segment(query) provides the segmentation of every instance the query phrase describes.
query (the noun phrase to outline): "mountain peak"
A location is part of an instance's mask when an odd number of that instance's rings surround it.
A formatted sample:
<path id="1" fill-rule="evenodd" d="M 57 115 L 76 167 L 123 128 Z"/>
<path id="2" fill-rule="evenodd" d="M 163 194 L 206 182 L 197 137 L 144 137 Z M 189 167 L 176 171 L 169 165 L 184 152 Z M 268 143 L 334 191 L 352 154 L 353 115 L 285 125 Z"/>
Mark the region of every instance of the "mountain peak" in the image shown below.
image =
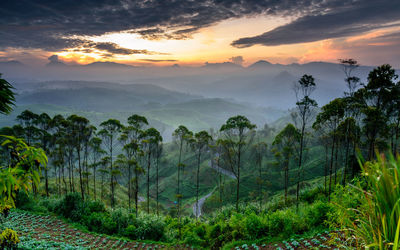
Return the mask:
<path id="1" fill-rule="evenodd" d="M 255 68 L 268 66 L 273 65 L 273 64 L 265 60 L 260 60 L 256 62 L 249 66 L 249 68 Z"/>
<path id="2" fill-rule="evenodd" d="M 133 66 L 125 64 L 117 63 L 108 61 L 102 62 L 103 61 L 98 61 L 88 64 L 87 64 L 83 66 L 92 67 L 104 67 L 121 68 L 132 68 Z"/>

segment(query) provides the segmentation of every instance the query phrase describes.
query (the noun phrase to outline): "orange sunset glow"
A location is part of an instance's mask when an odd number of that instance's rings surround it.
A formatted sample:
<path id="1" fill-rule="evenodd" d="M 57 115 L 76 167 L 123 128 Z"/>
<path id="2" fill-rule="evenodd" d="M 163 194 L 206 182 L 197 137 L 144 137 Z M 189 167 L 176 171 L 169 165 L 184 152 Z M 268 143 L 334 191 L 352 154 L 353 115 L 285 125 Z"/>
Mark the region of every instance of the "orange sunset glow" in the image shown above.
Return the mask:
<path id="1" fill-rule="evenodd" d="M 247 66 L 260 60 L 265 60 L 275 63 L 286 64 L 319 61 L 336 62 L 338 58 L 351 57 L 359 58 L 364 65 L 374 65 L 389 62 L 396 66 L 400 66 L 396 58 L 399 52 L 388 53 L 388 48 L 398 49 L 399 42 L 394 35 L 400 32 L 398 19 L 394 13 L 388 12 L 383 16 L 376 16 L 372 8 L 378 8 L 374 2 L 369 3 L 361 2 L 352 9 L 345 5 L 340 8 L 333 9 L 326 13 L 327 18 L 336 15 L 335 19 L 324 21 L 324 15 L 306 14 L 322 10 L 322 6 L 316 5 L 305 6 L 272 4 L 260 2 L 259 4 L 238 6 L 229 13 L 229 8 L 220 11 L 213 9 L 208 12 L 185 14 L 185 9 L 177 9 L 182 12 L 182 19 L 166 12 L 166 17 L 160 17 L 150 12 L 149 15 L 154 19 L 161 18 L 159 23 L 144 23 L 132 16 L 132 21 L 121 26 L 115 26 L 126 21 L 115 13 L 115 22 L 104 19 L 93 25 L 88 16 L 88 28 L 72 19 L 59 24 L 65 29 L 54 28 L 50 22 L 45 25 L 33 25 L 34 29 L 15 23 L 13 27 L 18 27 L 12 35 L 11 43 L 4 42 L 3 49 L 0 53 L 3 60 L 18 60 L 31 64 L 36 61 L 42 64 L 46 64 L 48 56 L 57 55 L 59 60 L 71 65 L 110 61 L 132 65 L 146 65 L 165 66 L 177 64 L 191 66 L 198 66 L 208 62 L 213 63 L 229 61 L 233 57 L 242 56 L 242 66 Z M 358 16 L 357 8 L 371 8 L 371 12 L 362 19 L 357 19 L 352 23 L 349 15 Z M 33 23 L 40 19 L 42 23 L 46 23 L 46 16 L 32 16 L 28 21 Z M 376 56 L 376 50 L 386 54 L 385 61 Z M 213 8 L 214 3 L 209 6 L 196 2 L 199 8 Z M 340 27 L 335 25 L 338 21 L 343 22 L 345 15 L 349 20 Z M 46 41 L 55 40 L 57 45 L 46 47 Z M 132 2 L 132 13 L 141 9 Z M 56 4 L 48 9 L 39 9 L 44 12 L 50 9 L 61 7 Z M 319 22 L 326 23 L 326 27 L 315 27 Z M 79 15 L 79 11 L 75 10 L 68 15 Z M 372 20 L 382 19 L 377 23 L 368 23 Z M 11 31 L 11 25 L 9 30 L 3 28 L 4 32 Z M 216 13 L 222 14 L 220 18 Z M 329 1 L 325 4 L 329 6 Z M 37 40 L 38 44 L 33 43 Z"/>

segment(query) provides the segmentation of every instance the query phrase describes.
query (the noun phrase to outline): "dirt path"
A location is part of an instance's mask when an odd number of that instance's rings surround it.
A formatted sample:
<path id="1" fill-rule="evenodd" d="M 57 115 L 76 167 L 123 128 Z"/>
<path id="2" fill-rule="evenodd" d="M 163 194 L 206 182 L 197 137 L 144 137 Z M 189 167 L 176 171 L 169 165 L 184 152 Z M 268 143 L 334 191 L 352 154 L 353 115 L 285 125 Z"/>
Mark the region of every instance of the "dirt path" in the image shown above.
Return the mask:
<path id="1" fill-rule="evenodd" d="M 206 199 L 210 196 L 212 195 L 213 191 L 208 194 L 200 198 L 198 204 L 196 203 L 193 204 L 193 213 L 196 217 L 200 217 L 202 213 L 201 211 Z M 236 179 L 236 177 L 234 173 L 228 170 L 222 168 L 215 164 L 213 160 L 211 159 L 209 162 L 209 167 L 217 171 L 217 172 L 227 176 L 233 179 Z M 216 157 L 218 157 L 218 154 L 216 154 Z"/>

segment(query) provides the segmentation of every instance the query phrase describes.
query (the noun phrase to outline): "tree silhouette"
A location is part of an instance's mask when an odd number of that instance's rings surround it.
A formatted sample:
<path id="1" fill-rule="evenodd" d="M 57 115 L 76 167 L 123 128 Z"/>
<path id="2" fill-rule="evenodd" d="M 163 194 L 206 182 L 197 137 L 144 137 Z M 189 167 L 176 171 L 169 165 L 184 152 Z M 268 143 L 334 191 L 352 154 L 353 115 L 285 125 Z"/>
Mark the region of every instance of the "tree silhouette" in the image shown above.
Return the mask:
<path id="1" fill-rule="evenodd" d="M 179 238 L 181 238 L 181 202 L 182 196 L 180 188 L 181 176 L 181 171 L 185 165 L 182 162 L 182 155 L 183 147 L 185 143 L 189 143 L 193 135 L 194 134 L 185 127 L 185 126 L 181 125 L 173 132 L 173 136 L 176 142 L 178 143 L 179 147 L 179 155 L 177 168 L 178 168 L 177 189 L 176 197 L 177 199 L 177 210 L 178 214 L 179 230 Z"/>
<path id="2" fill-rule="evenodd" d="M 345 102 L 341 98 L 337 98 L 332 101 L 321 108 L 321 112 L 317 115 L 316 120 L 313 125 L 314 128 L 318 128 L 324 124 L 328 126 L 330 130 L 330 134 L 332 139 L 331 148 L 330 168 L 329 171 L 329 185 L 328 200 L 330 200 L 332 176 L 333 167 L 334 159 L 334 149 L 337 152 L 339 145 L 338 144 L 339 141 L 338 138 L 337 128 L 340 123 L 344 117 L 346 106 Z M 335 169 L 335 184 L 336 182 L 336 167 Z M 337 153 L 336 154 L 336 163 L 337 161 Z"/>
<path id="3" fill-rule="evenodd" d="M 89 124 L 89 120 L 84 117 L 79 116 L 75 115 L 71 115 L 66 119 L 70 121 L 70 124 L 72 128 L 72 134 L 71 134 L 74 139 L 73 143 L 76 151 L 78 163 L 79 179 L 81 195 L 82 199 L 86 198 L 85 197 L 85 193 L 84 182 L 82 177 L 83 173 L 82 160 L 82 153 L 86 138 L 86 131 L 88 128 Z"/>
<path id="4" fill-rule="evenodd" d="M 289 123 L 286 126 L 275 138 L 273 142 L 274 149 L 275 153 L 275 157 L 280 160 L 278 161 L 283 160 L 284 179 L 285 199 L 285 204 L 287 204 L 288 189 L 289 183 L 289 171 L 290 161 L 296 150 L 296 145 L 299 144 L 301 135 L 299 131 L 293 124 Z"/>
<path id="5" fill-rule="evenodd" d="M 94 137 L 90 139 L 89 145 L 92 155 L 92 162 L 91 167 L 93 171 L 93 182 L 94 198 L 96 201 L 96 170 L 98 166 L 99 166 L 101 162 L 98 160 L 102 155 L 106 153 L 101 147 L 102 143 L 102 140 L 98 137 Z"/>
<path id="6" fill-rule="evenodd" d="M 147 213 L 150 213 L 150 173 L 152 156 L 153 152 L 155 155 L 159 142 L 163 140 L 159 132 L 159 131 L 154 128 L 148 128 L 150 129 L 145 130 L 141 137 L 142 139 L 143 151 L 144 149 L 145 154 L 147 154 Z"/>
<path id="7" fill-rule="evenodd" d="M 367 138 L 368 150 L 368 159 L 372 159 L 374 154 L 375 149 L 381 149 L 385 148 L 385 141 L 389 136 L 389 128 L 390 106 L 394 97 L 394 94 L 397 93 L 395 81 L 398 77 L 394 69 L 390 65 L 386 64 L 373 69 L 368 76 L 368 83 L 364 88 L 359 90 L 363 99 L 363 105 L 362 112 L 364 116 L 363 122 L 364 124 L 364 133 Z"/>
<path id="8" fill-rule="evenodd" d="M 110 178 L 110 188 L 111 192 L 110 197 L 111 203 L 111 207 L 114 207 L 115 203 L 115 178 L 113 170 L 113 154 L 114 144 L 116 139 L 118 135 L 121 131 L 123 127 L 123 125 L 118 120 L 114 119 L 110 119 L 108 120 L 103 122 L 99 125 L 103 128 L 102 129 L 99 133 L 99 135 L 103 138 L 103 142 L 108 150 L 109 154 L 110 172 L 109 170 Z"/>
<path id="9" fill-rule="evenodd" d="M 243 147 L 247 144 L 246 139 L 251 131 L 257 126 L 253 124 L 244 116 L 239 115 L 230 118 L 221 126 L 220 130 L 225 138 L 222 144 L 225 152 L 230 159 L 229 160 L 232 172 L 235 174 L 237 182 L 236 187 L 236 211 L 239 212 L 240 183 L 240 176 L 242 151 Z"/>
<path id="10" fill-rule="evenodd" d="M 128 126 L 124 127 L 120 139 L 124 143 L 123 149 L 128 159 L 128 198 L 129 208 L 131 207 L 132 185 L 133 180 L 135 184 L 134 190 L 135 208 L 135 213 L 136 217 L 138 216 L 139 188 L 139 177 L 142 172 L 143 174 L 143 168 L 139 164 L 138 160 L 141 155 L 140 138 L 143 132 L 143 129 L 148 123 L 147 119 L 143 116 L 135 114 L 128 118 Z M 132 178 L 132 166 L 135 174 L 134 180 Z"/>
<path id="11" fill-rule="evenodd" d="M 303 75 L 302 77 L 294 87 L 295 92 L 297 101 L 296 103 L 297 109 L 297 113 L 293 114 L 295 124 L 298 125 L 300 132 L 300 144 L 298 164 L 298 174 L 297 179 L 296 198 L 297 204 L 298 206 L 300 189 L 301 175 L 303 163 L 303 155 L 306 144 L 305 141 L 306 128 L 308 125 L 314 113 L 314 109 L 317 105 L 316 101 L 310 98 L 310 96 L 314 91 L 316 87 L 315 81 L 312 75 Z"/>

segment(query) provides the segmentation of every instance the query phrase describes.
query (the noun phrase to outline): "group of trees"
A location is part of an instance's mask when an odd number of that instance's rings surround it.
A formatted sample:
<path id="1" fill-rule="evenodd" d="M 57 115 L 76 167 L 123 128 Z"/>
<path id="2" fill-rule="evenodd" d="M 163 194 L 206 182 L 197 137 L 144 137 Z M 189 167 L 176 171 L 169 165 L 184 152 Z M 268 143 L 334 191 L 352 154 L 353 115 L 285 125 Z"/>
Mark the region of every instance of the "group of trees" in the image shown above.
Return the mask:
<path id="1" fill-rule="evenodd" d="M 283 177 L 284 197 L 288 201 L 288 189 L 291 184 L 296 186 L 296 199 L 298 203 L 303 179 L 304 167 L 308 160 L 308 152 L 311 147 L 325 148 L 325 160 L 324 169 L 326 194 L 329 198 L 333 187 L 339 180 L 344 184 L 358 172 L 356 158 L 357 150 L 370 159 L 374 157 L 375 150 L 391 150 L 398 153 L 400 130 L 400 87 L 395 70 L 389 65 L 383 65 L 374 69 L 369 73 L 367 83 L 362 84 L 359 78 L 353 75 L 358 65 L 354 59 L 341 60 L 348 90 L 342 96 L 319 108 L 311 95 L 317 86 L 312 75 L 304 75 L 295 86 L 296 106 L 292 113 L 293 124 L 289 123 L 281 131 L 277 132 L 270 148 L 267 144 L 266 136 L 256 131 L 256 126 L 245 117 L 240 115 L 229 118 L 221 127 L 218 133 L 211 133 L 204 131 L 194 133 L 181 124 L 172 134 L 177 148 L 177 179 L 176 192 L 177 215 L 180 221 L 182 209 L 182 180 L 185 167 L 185 155 L 189 152 L 184 148 L 192 148 L 190 154 L 196 157 L 195 168 L 196 203 L 199 201 L 200 177 L 200 166 L 206 156 L 212 159 L 216 158 L 218 165 L 231 171 L 236 178 L 236 209 L 239 210 L 243 157 L 250 148 L 255 152 L 251 161 L 254 169 L 258 170 L 258 188 L 257 193 L 261 202 L 265 152 L 273 152 Z M 1 129 L 0 134 L 7 134 L 24 138 L 28 145 L 39 145 L 50 157 L 51 168 L 44 169 L 45 193 L 49 195 L 49 175 L 55 177 L 59 194 L 69 192 L 79 191 L 83 199 L 90 194 L 90 177 L 92 177 L 93 195 L 97 199 L 96 189 L 97 175 L 101 176 L 101 199 L 105 198 L 104 186 L 106 177 L 108 177 L 110 205 L 115 207 L 116 184 L 121 184 L 121 174 L 125 176 L 128 193 L 128 207 L 134 201 L 137 214 L 139 199 L 139 179 L 145 175 L 147 203 L 146 211 L 150 213 L 150 173 L 155 165 L 157 214 L 159 203 L 159 162 L 163 152 L 162 135 L 154 128 L 150 127 L 146 118 L 136 114 L 129 117 L 125 125 L 116 119 L 110 119 L 100 124 L 99 129 L 92 125 L 87 118 L 76 115 L 65 117 L 57 115 L 52 118 L 44 113 L 39 115 L 26 110 L 17 117 L 19 125 Z M 75 187 L 75 178 L 79 178 L 79 186 Z"/>
<path id="2" fill-rule="evenodd" d="M 382 65 L 372 70 L 369 74 L 366 83 L 362 84 L 359 78 L 353 75 L 354 71 L 358 66 L 357 61 L 350 59 L 340 60 L 346 77 L 345 82 L 348 88 L 343 97 L 335 99 L 318 109 L 315 101 L 309 97 L 316 86 L 312 77 L 305 75 L 301 78 L 296 89 L 301 95 L 296 104 L 298 109 L 293 116 L 296 125 L 288 124 L 275 138 L 273 143 L 276 157 L 281 164 L 284 171 L 285 195 L 285 201 L 287 196 L 287 189 L 289 185 L 288 172 L 290 162 L 297 160 L 296 179 L 298 200 L 305 151 L 312 141 L 314 145 L 319 145 L 325 147 L 326 160 L 325 169 L 325 190 L 329 200 L 333 185 L 338 182 L 338 172 L 341 168 L 340 183 L 345 184 L 348 178 L 352 179 L 358 170 L 357 152 L 371 160 L 377 151 L 392 150 L 393 154 L 397 154 L 398 150 L 400 115 L 400 82 L 396 82 L 398 77 L 394 69 L 389 65 Z M 326 179 L 327 175 L 330 181 Z"/>
<path id="3" fill-rule="evenodd" d="M 40 146 L 49 155 L 51 167 L 44 169 L 45 193 L 49 196 L 49 171 L 53 171 L 50 175 L 55 178 L 57 190 L 59 194 L 70 192 L 80 192 L 83 199 L 90 194 L 92 188 L 93 198 L 97 199 L 96 186 L 96 175 L 101 174 L 101 191 L 100 198 L 105 199 L 104 183 L 105 177 L 109 176 L 110 206 L 115 207 L 115 189 L 122 172 L 127 173 L 128 203 L 131 208 L 132 197 L 134 197 L 137 212 L 139 187 L 138 180 L 143 173 L 147 172 L 147 181 L 149 182 L 149 173 L 151 166 L 161 157 L 162 138 L 159 132 L 153 128 L 148 128 L 148 122 L 145 117 L 137 115 L 129 116 L 126 127 L 115 119 L 110 119 L 100 124 L 99 129 L 92 125 L 88 119 L 74 114 L 65 118 L 61 115 L 55 115 L 52 119 L 47 113 L 37 114 L 25 109 L 17 118 L 19 124 L 12 127 L 5 127 L 1 129 L 0 134 L 11 135 L 24 139 L 28 145 Z M 149 211 L 149 183 L 147 187 L 147 211 Z M 142 166 L 138 161 L 146 161 L 147 171 Z M 91 189 L 89 185 L 91 175 L 93 178 Z M 75 178 L 79 178 L 78 186 L 76 186 Z M 116 151 L 121 153 L 115 156 Z"/>

